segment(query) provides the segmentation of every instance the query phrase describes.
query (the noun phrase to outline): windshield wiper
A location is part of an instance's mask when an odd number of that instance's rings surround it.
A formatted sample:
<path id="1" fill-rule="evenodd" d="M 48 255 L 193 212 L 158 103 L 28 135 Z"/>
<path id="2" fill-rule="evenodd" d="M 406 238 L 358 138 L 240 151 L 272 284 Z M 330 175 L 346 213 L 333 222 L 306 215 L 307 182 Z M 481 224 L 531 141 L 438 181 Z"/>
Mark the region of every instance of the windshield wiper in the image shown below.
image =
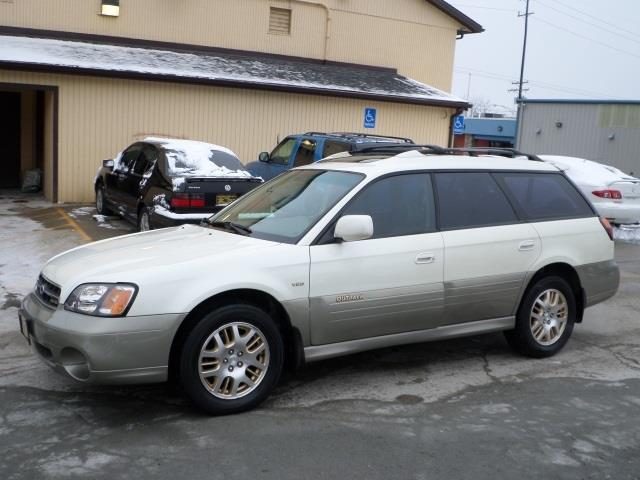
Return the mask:
<path id="1" fill-rule="evenodd" d="M 203 221 L 208 225 L 215 228 L 224 228 L 222 229 L 233 231 L 239 234 L 247 236 L 251 234 L 252 230 L 248 227 L 244 226 L 240 224 L 228 221 L 212 221 L 207 219 Z"/>

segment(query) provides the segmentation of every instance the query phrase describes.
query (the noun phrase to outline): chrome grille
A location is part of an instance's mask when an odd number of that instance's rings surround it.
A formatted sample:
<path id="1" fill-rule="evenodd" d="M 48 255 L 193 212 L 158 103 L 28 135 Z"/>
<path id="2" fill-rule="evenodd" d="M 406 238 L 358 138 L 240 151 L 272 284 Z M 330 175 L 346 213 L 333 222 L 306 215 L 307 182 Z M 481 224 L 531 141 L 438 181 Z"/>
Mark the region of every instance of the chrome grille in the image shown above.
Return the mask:
<path id="1" fill-rule="evenodd" d="M 35 288 L 35 294 L 44 304 L 53 308 L 56 308 L 59 302 L 60 292 L 60 288 L 40 275 L 37 281 Z"/>

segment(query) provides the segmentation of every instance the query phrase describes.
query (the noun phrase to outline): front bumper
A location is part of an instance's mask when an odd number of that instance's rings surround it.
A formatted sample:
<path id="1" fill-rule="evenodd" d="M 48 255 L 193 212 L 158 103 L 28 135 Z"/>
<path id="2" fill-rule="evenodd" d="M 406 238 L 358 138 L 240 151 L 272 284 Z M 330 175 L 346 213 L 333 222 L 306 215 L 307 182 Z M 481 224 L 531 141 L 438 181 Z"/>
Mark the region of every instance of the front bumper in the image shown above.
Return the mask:
<path id="1" fill-rule="evenodd" d="M 29 333 L 32 350 L 56 371 L 83 382 L 101 384 L 150 383 L 167 381 L 169 353 L 175 333 L 186 314 L 172 314 L 115 318 L 92 317 L 67 311 L 60 306 L 55 310 L 43 305 L 32 292 L 23 301 L 19 313 Z"/>

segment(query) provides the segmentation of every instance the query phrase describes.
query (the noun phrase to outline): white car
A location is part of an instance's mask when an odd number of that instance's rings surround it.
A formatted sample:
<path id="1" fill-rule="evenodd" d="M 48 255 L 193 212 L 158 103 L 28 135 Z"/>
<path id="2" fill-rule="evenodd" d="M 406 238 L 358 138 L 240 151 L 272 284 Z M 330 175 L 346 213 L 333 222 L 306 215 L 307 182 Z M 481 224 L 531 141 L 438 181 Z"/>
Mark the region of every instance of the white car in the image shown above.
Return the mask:
<path id="1" fill-rule="evenodd" d="M 207 225 L 189 225 L 139 233 L 88 244 L 52 258 L 43 269 L 34 291 L 25 298 L 20 309 L 21 330 L 37 354 L 59 372 L 86 383 L 155 383 L 176 376 L 193 403 L 213 414 L 238 412 L 258 405 L 276 385 L 283 367 L 383 347 L 499 331 L 518 352 L 535 357 L 552 356 L 564 346 L 586 308 L 615 295 L 619 281 L 610 226 L 556 166 L 539 161 L 444 154 L 440 148 L 413 146 L 401 154 L 387 145 L 294 169 L 260 186 L 209 219 Z"/>
<path id="2" fill-rule="evenodd" d="M 585 159 L 565 156 L 545 155 L 539 155 L 539 158 L 554 165 L 563 171 L 582 191 L 593 204 L 601 216 L 616 224 L 629 224 L 640 223 L 640 179 L 628 175 L 616 168 Z"/>

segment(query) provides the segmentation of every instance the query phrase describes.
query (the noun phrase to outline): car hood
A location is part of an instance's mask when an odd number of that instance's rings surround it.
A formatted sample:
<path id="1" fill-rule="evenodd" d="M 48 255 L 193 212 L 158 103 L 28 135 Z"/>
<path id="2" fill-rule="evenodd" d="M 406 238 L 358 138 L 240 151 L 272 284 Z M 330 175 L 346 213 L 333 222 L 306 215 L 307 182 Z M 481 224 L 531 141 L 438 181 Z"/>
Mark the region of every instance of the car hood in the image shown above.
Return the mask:
<path id="1" fill-rule="evenodd" d="M 63 297 L 79 284 L 91 282 L 136 282 L 152 276 L 170 275 L 175 276 L 188 274 L 189 270 L 207 264 L 221 264 L 242 257 L 255 250 L 262 252 L 266 248 L 278 245 L 277 243 L 238 235 L 219 230 L 192 225 L 183 226 L 133 234 L 92 243 L 70 250 L 52 258 L 43 269 L 44 276 L 61 287 Z"/>
<path id="2" fill-rule="evenodd" d="M 244 167 L 255 177 L 260 177 L 265 181 L 269 180 L 274 176 L 270 167 L 268 163 L 258 161 L 254 161 L 249 163 Z"/>

